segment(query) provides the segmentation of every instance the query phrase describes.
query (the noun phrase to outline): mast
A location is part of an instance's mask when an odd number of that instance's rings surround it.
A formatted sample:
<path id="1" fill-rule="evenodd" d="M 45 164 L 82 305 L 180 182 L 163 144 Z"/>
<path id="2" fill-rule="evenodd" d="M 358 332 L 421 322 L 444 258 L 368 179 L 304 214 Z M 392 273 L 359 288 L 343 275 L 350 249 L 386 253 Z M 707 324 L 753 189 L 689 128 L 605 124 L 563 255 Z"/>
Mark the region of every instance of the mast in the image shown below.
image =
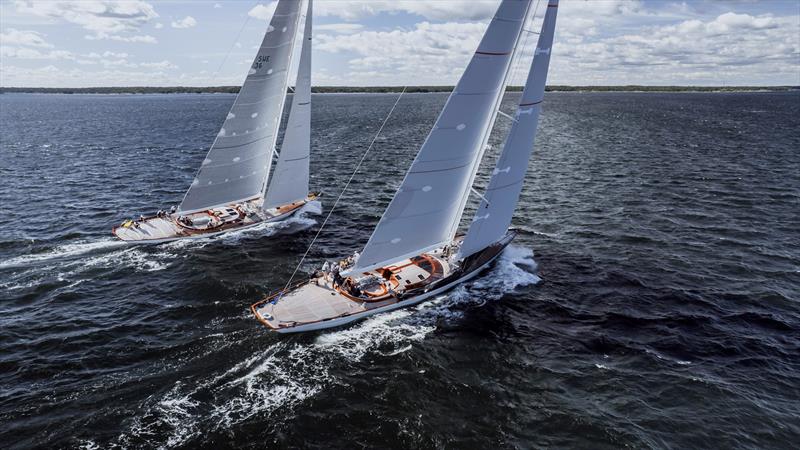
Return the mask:
<path id="1" fill-rule="evenodd" d="M 228 115 L 189 189 L 179 207 L 179 213 L 185 214 L 261 197 L 270 168 L 287 87 L 289 70 L 300 14 L 301 2 L 294 0 L 280 0 L 253 63 Z"/>
<path id="2" fill-rule="evenodd" d="M 309 177 L 310 136 L 311 118 L 311 51 L 312 29 L 312 0 L 309 0 L 307 10 L 297 77 L 294 94 L 285 132 L 280 154 L 265 197 L 263 208 L 267 209 L 305 199 L 308 194 Z"/>
<path id="3" fill-rule="evenodd" d="M 479 251 L 500 239 L 506 232 L 511 222 L 522 188 L 529 160 L 534 146 L 545 88 L 556 22 L 558 0 L 550 0 L 546 11 L 534 56 L 513 124 L 504 144 L 503 150 L 494 170 L 488 187 L 474 216 L 459 253 L 459 257 L 466 257 Z"/>
<path id="4" fill-rule="evenodd" d="M 363 272 L 382 267 L 439 247 L 452 239 L 453 227 L 457 225 L 463 212 L 465 199 L 481 157 L 502 96 L 514 49 L 519 39 L 531 0 L 503 0 L 494 16 L 469 64 L 448 100 L 396 193 L 363 250 L 356 266 L 349 269 L 348 273 Z"/>

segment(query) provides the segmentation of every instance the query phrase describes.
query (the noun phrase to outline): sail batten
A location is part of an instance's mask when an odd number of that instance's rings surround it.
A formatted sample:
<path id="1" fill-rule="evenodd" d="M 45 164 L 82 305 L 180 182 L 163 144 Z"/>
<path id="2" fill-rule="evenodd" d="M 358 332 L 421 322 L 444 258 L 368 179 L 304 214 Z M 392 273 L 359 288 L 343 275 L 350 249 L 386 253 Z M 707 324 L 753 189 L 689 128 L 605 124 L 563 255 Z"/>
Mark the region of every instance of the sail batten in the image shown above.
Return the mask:
<path id="1" fill-rule="evenodd" d="M 179 212 L 183 214 L 204 210 L 261 196 L 268 176 L 286 93 L 290 63 L 300 17 L 301 2 L 293 0 L 280 0 L 245 80 L 226 118 L 194 180 L 179 207 Z"/>
<path id="2" fill-rule="evenodd" d="M 531 0 L 503 0 L 491 21 L 474 55 L 447 101 L 430 133 L 417 154 L 402 183 L 363 250 L 357 264 L 347 273 L 360 272 L 387 265 L 438 247 L 451 241 L 460 220 L 469 190 L 481 157 L 503 93 L 513 53 L 519 39 Z"/>
<path id="3" fill-rule="evenodd" d="M 523 185 L 528 164 L 534 145 L 544 93 L 554 35 L 558 1 L 550 0 L 548 4 L 531 66 L 519 104 L 515 118 L 495 167 L 488 187 L 468 229 L 459 253 L 459 257 L 466 257 L 479 251 L 500 239 L 506 232 L 511 222 Z"/>
<path id="4" fill-rule="evenodd" d="M 309 187 L 310 124 L 311 117 L 310 109 L 311 97 L 311 57 L 312 21 L 313 9 L 312 0 L 309 0 L 306 13 L 306 17 L 297 76 L 291 108 L 287 122 L 280 154 L 267 191 L 263 205 L 265 209 L 295 202 L 307 198 Z"/>

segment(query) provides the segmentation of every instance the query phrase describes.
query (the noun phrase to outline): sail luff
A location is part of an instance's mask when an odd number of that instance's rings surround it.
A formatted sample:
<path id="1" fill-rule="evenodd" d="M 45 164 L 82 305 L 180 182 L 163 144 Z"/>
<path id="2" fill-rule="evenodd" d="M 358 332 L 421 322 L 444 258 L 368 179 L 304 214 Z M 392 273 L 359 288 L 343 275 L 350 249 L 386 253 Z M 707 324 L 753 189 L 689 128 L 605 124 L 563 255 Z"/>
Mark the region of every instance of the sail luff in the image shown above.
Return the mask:
<path id="1" fill-rule="evenodd" d="M 311 115 L 311 56 L 312 22 L 313 9 L 312 0 L 308 0 L 308 4 L 300 57 L 292 104 L 287 123 L 281 150 L 265 196 L 263 207 L 266 209 L 287 204 L 304 199 L 308 195 Z"/>
<path id="2" fill-rule="evenodd" d="M 286 95 L 289 68 L 300 14 L 300 2 L 293 0 L 280 0 L 249 71 L 225 121 L 208 152 L 192 184 L 187 191 L 179 207 L 179 212 L 185 214 L 262 196 L 265 181 L 269 173 L 272 153 L 282 113 L 283 101 Z"/>
<path id="3" fill-rule="evenodd" d="M 464 194 L 469 190 L 476 165 L 485 148 L 484 138 L 497 110 L 498 97 L 502 96 L 510 61 L 530 5 L 530 0 L 503 0 L 468 65 L 407 172 L 401 185 L 380 220 L 363 250 L 356 266 L 347 272 L 360 272 L 395 263 L 411 255 L 439 246 L 452 240 L 453 223 L 460 219 Z"/>
<path id="4" fill-rule="evenodd" d="M 550 0 L 547 7 L 535 53 L 518 108 L 515 121 L 512 126 L 491 178 L 483 199 L 475 213 L 459 253 L 460 257 L 466 257 L 479 251 L 501 238 L 505 233 L 511 222 L 520 195 L 531 154 L 533 150 L 544 93 L 555 28 L 558 0 Z"/>
<path id="5" fill-rule="evenodd" d="M 451 240 L 455 237 L 461 221 L 466 204 L 478 170 L 488 145 L 488 142 L 492 131 L 506 90 L 509 74 L 510 74 L 514 55 L 525 25 L 530 7 L 530 2 L 529 2 L 512 51 L 512 55 L 509 59 L 507 68 L 501 86 L 500 93 L 497 97 L 492 114 L 485 129 L 478 156 L 474 161 L 470 179 L 467 185 L 471 189 L 465 189 L 460 203 L 459 212 L 454 219 L 450 229 L 449 238 Z"/>

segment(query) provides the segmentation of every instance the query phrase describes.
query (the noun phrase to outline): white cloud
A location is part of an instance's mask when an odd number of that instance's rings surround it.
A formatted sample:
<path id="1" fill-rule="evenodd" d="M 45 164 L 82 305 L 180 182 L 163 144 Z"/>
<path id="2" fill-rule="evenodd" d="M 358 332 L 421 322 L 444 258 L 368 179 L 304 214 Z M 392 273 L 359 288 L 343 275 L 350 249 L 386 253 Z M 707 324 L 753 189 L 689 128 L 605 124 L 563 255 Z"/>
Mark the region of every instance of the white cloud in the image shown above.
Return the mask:
<path id="1" fill-rule="evenodd" d="M 366 30 L 346 35 L 318 35 L 315 48 L 320 51 L 335 53 L 351 53 L 358 56 L 348 61 L 351 72 L 348 76 L 348 83 L 377 85 L 386 83 L 441 84 L 452 84 L 464 69 L 470 56 L 475 49 L 488 24 L 484 23 L 446 23 L 438 24 L 427 22 L 417 23 L 413 29 L 397 29 L 389 31 L 376 31 Z"/>
<path id="2" fill-rule="evenodd" d="M 266 5 L 259 4 L 252 8 L 248 13 L 249 16 L 262 20 L 269 20 L 273 15 L 277 5 L 277 2 L 272 2 Z"/>
<path id="3" fill-rule="evenodd" d="M 0 48 L 0 55 L 4 58 L 26 59 L 33 60 L 43 59 L 50 60 L 62 59 L 65 60 L 74 60 L 76 59 L 75 55 L 68 51 L 58 50 L 41 51 L 34 48 L 19 48 L 2 45 Z"/>
<path id="4" fill-rule="evenodd" d="M 335 0 L 315 3 L 315 13 L 321 16 L 335 16 L 350 21 L 357 20 L 367 16 L 373 16 L 383 12 L 390 13 L 404 12 L 421 16 L 429 20 L 481 20 L 491 17 L 498 7 L 499 0 L 467 0 L 435 1 L 403 0 L 391 0 L 351 1 Z"/>
<path id="5" fill-rule="evenodd" d="M 550 79 L 553 84 L 750 84 L 755 80 L 772 80 L 765 83 L 799 84 L 800 78 L 800 17 L 726 13 L 711 17 L 702 17 L 671 6 L 667 9 L 646 9 L 641 2 L 612 0 L 594 2 L 591 11 L 581 2 L 563 2 L 569 6 L 560 13 Z M 360 29 L 348 34 L 319 34 L 314 49 L 325 52 L 341 54 L 348 61 L 347 72 L 341 75 L 352 84 L 369 85 L 392 84 L 454 84 L 458 79 L 488 24 L 481 22 L 417 23 L 414 27 L 383 31 Z M 535 37 L 527 40 L 520 68 L 514 72 L 512 83 L 523 83 L 535 42 Z M 532 27 L 536 30 L 541 24 L 541 13 Z"/>
<path id="6" fill-rule="evenodd" d="M 158 16 L 153 7 L 149 3 L 139 0 L 114 1 L 108 0 L 60 0 L 56 1 L 40 0 L 15 0 L 17 12 L 46 18 L 57 21 L 61 20 L 78 25 L 85 29 L 94 33 L 94 38 L 101 39 L 121 40 L 129 42 L 155 42 L 154 38 L 125 38 L 124 36 L 114 37 L 120 33 L 136 32 L 140 27 Z"/>
<path id="7" fill-rule="evenodd" d="M 631 27 L 622 27 L 620 32 L 589 35 L 568 26 L 558 30 L 554 49 L 552 79 L 565 84 L 753 84 L 755 79 L 768 83 L 800 83 L 800 16 L 777 17 L 769 15 L 755 16 L 728 12 L 712 18 L 691 18 Z M 600 20 L 590 19 L 592 28 L 601 28 Z"/>
<path id="8" fill-rule="evenodd" d="M 18 30 L 13 28 L 8 28 L 6 32 L 0 34 L 0 42 L 4 45 L 24 45 L 45 48 L 51 48 L 54 46 L 45 41 L 42 34 L 35 31 Z"/>
<path id="9" fill-rule="evenodd" d="M 213 6 L 214 9 L 217 9 L 222 8 L 222 5 L 219 3 L 215 3 Z"/>
<path id="10" fill-rule="evenodd" d="M 151 62 L 139 63 L 137 67 L 147 68 L 152 69 L 175 69 L 178 67 L 168 60 L 164 60 L 159 62 Z"/>
<path id="11" fill-rule="evenodd" d="M 146 43 L 153 44 L 157 43 L 157 39 L 150 35 L 131 35 L 127 36 L 117 35 L 112 35 L 103 33 L 99 33 L 94 35 L 85 35 L 84 38 L 88 40 L 109 40 L 121 42 L 142 43 Z"/>
<path id="12" fill-rule="evenodd" d="M 157 29 L 162 29 L 164 27 L 163 23 L 159 23 L 161 22 L 157 23 L 153 26 Z"/>
<path id="13" fill-rule="evenodd" d="M 129 54 L 122 52 L 123 53 L 117 52 L 105 51 L 104 53 L 100 54 L 94 52 L 84 55 L 85 57 L 98 59 L 101 58 L 115 58 L 124 59 L 129 57 Z"/>
<path id="14" fill-rule="evenodd" d="M 180 20 L 171 22 L 171 27 L 180 29 L 193 27 L 197 25 L 197 21 L 191 16 L 187 16 Z"/>
<path id="15" fill-rule="evenodd" d="M 328 31 L 336 33 L 344 34 L 348 34 L 357 32 L 363 29 L 365 27 L 361 24 L 347 23 L 334 23 L 330 24 L 319 25 L 314 27 L 316 31 Z"/>
<path id="16" fill-rule="evenodd" d="M 86 70 L 82 68 L 66 69 L 52 65 L 37 68 L 33 68 L 5 65 L 2 73 L 4 86 L 71 87 L 114 86 L 163 86 L 175 84 L 174 74 L 161 70 L 137 70 L 121 69 L 117 67 L 107 68 L 100 70 Z M 196 80 L 189 78 L 189 83 Z"/>
<path id="17" fill-rule="evenodd" d="M 59 19 L 79 25 L 88 30 L 100 33 L 114 33 L 134 31 L 150 20 L 158 16 L 153 7 L 149 3 L 139 0 L 130 0 L 119 2 L 107 0 L 85 0 L 59 1 L 37 0 L 15 0 L 17 12 L 55 19 Z"/>

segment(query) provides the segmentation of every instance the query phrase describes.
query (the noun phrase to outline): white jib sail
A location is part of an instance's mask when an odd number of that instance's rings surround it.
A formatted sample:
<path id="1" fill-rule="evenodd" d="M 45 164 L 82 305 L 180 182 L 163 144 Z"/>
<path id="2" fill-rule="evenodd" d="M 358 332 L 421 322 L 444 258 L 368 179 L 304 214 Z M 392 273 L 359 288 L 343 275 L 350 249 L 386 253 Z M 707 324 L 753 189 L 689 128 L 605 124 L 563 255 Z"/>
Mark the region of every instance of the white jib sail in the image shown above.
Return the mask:
<path id="1" fill-rule="evenodd" d="M 254 61 L 227 117 L 179 208 L 179 212 L 184 213 L 198 211 L 259 197 L 263 194 L 264 187 L 269 172 L 286 94 L 289 69 L 300 15 L 301 2 L 296 0 L 279 0 L 275 11 Z"/>
<path id="2" fill-rule="evenodd" d="M 500 239 L 506 232 L 510 224 L 520 195 L 527 169 L 530 156 L 534 146 L 541 106 L 544 97 L 545 87 L 555 28 L 558 0 L 550 0 L 545 15 L 531 67 L 516 114 L 516 118 L 506 139 L 503 150 L 494 170 L 488 187 L 476 212 L 460 250 L 460 256 L 465 257 L 477 252 Z"/>
<path id="3" fill-rule="evenodd" d="M 263 207 L 267 209 L 305 199 L 308 195 L 309 181 L 310 132 L 311 122 L 311 50 L 312 28 L 312 0 L 309 0 L 308 4 L 297 77 L 291 108 L 287 123 L 280 154 L 266 194 Z"/>
<path id="4" fill-rule="evenodd" d="M 362 252 L 357 264 L 346 272 L 362 272 L 388 265 L 443 245 L 451 240 L 458 225 L 471 184 L 481 158 L 503 94 L 512 56 L 520 35 L 530 4 L 530 0 L 503 0 L 499 7 L 469 64 L 448 100 L 395 195 Z"/>

